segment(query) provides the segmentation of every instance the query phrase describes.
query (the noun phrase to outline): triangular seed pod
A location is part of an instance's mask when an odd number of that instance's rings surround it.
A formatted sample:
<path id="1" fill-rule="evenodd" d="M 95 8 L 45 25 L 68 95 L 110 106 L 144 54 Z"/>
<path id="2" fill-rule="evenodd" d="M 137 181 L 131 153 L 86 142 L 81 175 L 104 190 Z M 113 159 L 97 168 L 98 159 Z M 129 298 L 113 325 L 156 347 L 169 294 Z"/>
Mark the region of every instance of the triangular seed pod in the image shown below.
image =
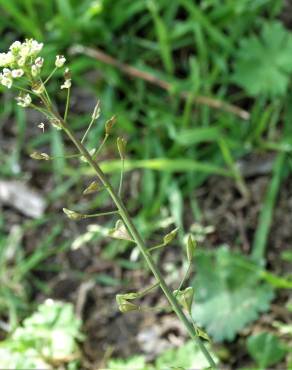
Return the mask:
<path id="1" fill-rule="evenodd" d="M 63 208 L 63 212 L 66 214 L 69 219 L 75 220 L 79 220 L 85 218 L 85 215 L 79 213 L 72 210 L 66 209 L 68 208 Z"/>
<path id="2" fill-rule="evenodd" d="M 110 135 L 111 130 L 116 121 L 116 116 L 111 117 L 108 121 L 106 121 L 105 125 L 105 129 L 106 135 Z"/>
<path id="3" fill-rule="evenodd" d="M 48 161 L 48 160 L 52 159 L 48 154 L 44 153 L 36 152 L 36 151 L 32 153 L 31 152 L 30 157 L 33 159 L 40 160 L 44 160 Z"/>
<path id="4" fill-rule="evenodd" d="M 170 243 L 174 240 L 177 235 L 179 228 L 175 228 L 175 229 L 171 231 L 171 232 L 164 236 L 163 240 L 163 244 L 166 245 Z"/>
<path id="5" fill-rule="evenodd" d="M 125 139 L 121 137 L 118 137 L 117 140 L 117 145 L 120 157 L 122 158 L 120 159 L 125 159 L 126 149 L 126 143 L 127 143 Z"/>
<path id="6" fill-rule="evenodd" d="M 207 333 L 200 328 L 199 327 L 195 327 L 195 329 L 197 336 L 198 336 L 210 342 L 211 342 L 211 340 Z"/>
<path id="7" fill-rule="evenodd" d="M 179 302 L 183 308 L 185 308 L 189 313 L 191 310 L 192 303 L 193 301 L 194 293 L 194 289 L 191 287 L 187 287 L 186 289 L 178 291 L 179 290 L 175 290 L 173 293 L 176 297 Z"/>
<path id="8" fill-rule="evenodd" d="M 119 310 L 123 313 L 133 311 L 139 310 L 139 306 L 133 303 L 129 302 L 126 298 L 127 296 L 132 294 L 133 293 L 130 293 L 126 294 L 117 294 L 116 297 L 116 301 L 118 305 Z M 128 299 L 135 299 L 133 298 L 129 298 L 128 296 Z M 133 294 L 135 294 L 134 292 Z"/>
<path id="9" fill-rule="evenodd" d="M 99 117 L 101 112 L 100 105 L 100 101 L 98 100 L 94 108 L 92 115 L 92 120 L 97 120 Z"/>
<path id="10" fill-rule="evenodd" d="M 113 238 L 125 240 L 134 242 L 127 230 L 122 220 L 118 220 L 116 223 L 115 228 L 111 229 L 109 232 L 109 236 Z"/>
<path id="11" fill-rule="evenodd" d="M 96 180 L 94 181 L 92 181 L 89 185 L 83 192 L 84 195 L 86 195 L 94 193 L 99 191 L 103 188 L 102 187 L 98 181 Z"/>
<path id="12" fill-rule="evenodd" d="M 190 263 L 193 259 L 195 250 L 197 245 L 196 242 L 190 234 L 187 241 L 186 250 L 187 254 L 187 258 Z"/>

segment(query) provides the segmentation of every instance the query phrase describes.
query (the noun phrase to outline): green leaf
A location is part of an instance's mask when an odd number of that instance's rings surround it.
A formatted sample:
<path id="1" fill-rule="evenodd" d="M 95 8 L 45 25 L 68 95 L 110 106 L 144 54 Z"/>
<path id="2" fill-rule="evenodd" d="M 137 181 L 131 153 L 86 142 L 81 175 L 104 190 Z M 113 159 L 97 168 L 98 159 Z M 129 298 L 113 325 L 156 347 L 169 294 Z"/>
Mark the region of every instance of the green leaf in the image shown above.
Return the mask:
<path id="1" fill-rule="evenodd" d="M 247 259 L 235 253 L 230 252 L 226 247 L 222 247 L 214 252 L 209 252 L 203 251 L 198 254 L 197 259 L 197 274 L 194 282 L 194 286 L 196 293 L 196 298 L 192 312 L 195 322 L 204 327 L 209 335 L 216 341 L 233 340 L 238 332 L 251 322 L 257 319 L 260 312 L 267 311 L 270 303 L 273 298 L 273 290 L 271 286 L 260 281 L 260 272 L 247 268 L 244 263 Z"/>
<path id="2" fill-rule="evenodd" d="M 292 68 L 291 60 L 292 58 L 292 34 L 285 29 L 280 22 L 274 21 L 265 23 L 259 36 L 252 36 L 241 41 L 240 47 L 235 64 L 235 70 L 233 76 L 233 81 L 245 89 L 248 94 L 254 96 L 262 95 L 273 96 L 280 96 L 286 93 Z"/>
<path id="3" fill-rule="evenodd" d="M 48 363 L 58 362 L 63 363 L 69 362 L 71 358 L 79 358 L 77 340 L 84 339 L 80 332 L 81 326 L 81 321 L 75 317 L 74 313 L 73 304 L 58 302 L 49 299 L 45 303 L 40 305 L 35 313 L 31 316 L 24 320 L 23 324 L 16 329 L 6 340 L 0 343 L 0 368 L 8 368 L 19 369 L 28 368 L 33 369 L 48 368 Z"/>
<path id="4" fill-rule="evenodd" d="M 157 370 L 174 368 L 197 369 L 206 369 L 209 365 L 206 359 L 200 350 L 198 346 L 191 341 L 188 341 L 186 344 L 178 348 L 166 350 L 163 354 L 158 357 L 155 363 L 155 367 Z M 212 352 L 212 357 L 217 361 L 213 353 Z M 207 345 L 209 352 L 210 350 L 209 344 Z"/>
<path id="5" fill-rule="evenodd" d="M 127 370 L 131 369 L 140 370 L 148 370 L 153 369 L 151 365 L 146 365 L 146 361 L 144 356 L 134 356 L 128 359 L 111 359 L 107 364 L 107 369 L 110 370 Z"/>
<path id="6" fill-rule="evenodd" d="M 263 332 L 252 336 L 248 338 L 247 343 L 247 347 L 248 351 L 251 356 L 261 368 L 265 368 L 278 363 L 283 359 L 286 353 L 286 350 L 281 343 L 276 335 L 267 332 Z"/>

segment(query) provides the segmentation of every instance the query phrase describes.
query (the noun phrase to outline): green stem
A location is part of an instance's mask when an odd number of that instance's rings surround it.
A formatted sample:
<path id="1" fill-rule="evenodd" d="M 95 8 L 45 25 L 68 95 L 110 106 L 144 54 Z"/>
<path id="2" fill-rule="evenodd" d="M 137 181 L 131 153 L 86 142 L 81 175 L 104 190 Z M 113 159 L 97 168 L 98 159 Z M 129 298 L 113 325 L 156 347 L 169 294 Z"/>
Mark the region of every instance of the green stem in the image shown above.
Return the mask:
<path id="1" fill-rule="evenodd" d="M 185 282 L 188 277 L 189 273 L 190 273 L 192 265 L 192 262 L 190 262 L 187 269 L 181 282 L 177 290 L 177 293 L 175 295 L 176 297 L 179 293 L 179 292 L 183 286 Z"/>
<path id="2" fill-rule="evenodd" d="M 159 282 L 156 282 L 156 283 L 147 288 L 142 291 L 137 294 L 139 294 L 139 298 L 141 298 L 145 296 L 147 294 L 152 290 L 160 285 Z"/>
<path id="3" fill-rule="evenodd" d="M 84 134 L 81 140 L 82 145 L 87 136 L 95 120 L 95 118 L 92 118 L 85 133 Z"/>
<path id="4" fill-rule="evenodd" d="M 105 212 L 93 214 L 88 214 L 84 215 L 84 218 L 92 218 L 102 216 L 111 215 L 119 213 L 119 211 L 107 211 L 109 212 Z"/>
<path id="5" fill-rule="evenodd" d="M 148 252 L 151 252 L 158 249 L 165 247 L 166 245 L 167 244 L 163 243 L 152 247 L 148 249 Z"/>
<path id="6" fill-rule="evenodd" d="M 210 354 L 201 340 L 197 335 L 193 326 L 182 310 L 177 300 L 166 283 L 161 273 L 156 265 L 143 240 L 135 226 L 125 206 L 120 198 L 116 193 L 98 164 L 94 161 L 89 153 L 82 143 L 77 139 L 69 126 L 63 121 L 61 121 L 62 127 L 68 136 L 96 173 L 99 179 L 107 189 L 108 192 L 119 211 L 121 217 L 132 237 L 136 243 L 148 266 L 158 282 L 174 311 L 182 323 L 183 323 L 192 339 L 195 340 L 201 350 L 206 358 L 210 366 L 214 369 L 216 369 L 216 365 Z"/>
<path id="7" fill-rule="evenodd" d="M 70 97 L 70 87 L 69 87 L 67 92 L 66 103 L 64 115 L 64 120 L 66 123 L 67 119 L 68 111 L 69 107 Z"/>
<path id="8" fill-rule="evenodd" d="M 56 71 L 57 69 L 57 67 L 55 67 L 51 73 L 43 83 L 44 83 L 44 85 L 47 83 Z"/>
<path id="9" fill-rule="evenodd" d="M 124 158 L 122 158 L 121 161 L 122 162 L 121 167 L 120 180 L 119 185 L 118 196 L 121 197 L 122 191 L 123 180 L 124 168 Z"/>
<path id="10" fill-rule="evenodd" d="M 100 145 L 95 151 L 92 156 L 94 158 L 92 159 L 97 159 L 99 153 L 102 149 L 107 140 L 109 135 L 107 134 L 106 133 Z"/>

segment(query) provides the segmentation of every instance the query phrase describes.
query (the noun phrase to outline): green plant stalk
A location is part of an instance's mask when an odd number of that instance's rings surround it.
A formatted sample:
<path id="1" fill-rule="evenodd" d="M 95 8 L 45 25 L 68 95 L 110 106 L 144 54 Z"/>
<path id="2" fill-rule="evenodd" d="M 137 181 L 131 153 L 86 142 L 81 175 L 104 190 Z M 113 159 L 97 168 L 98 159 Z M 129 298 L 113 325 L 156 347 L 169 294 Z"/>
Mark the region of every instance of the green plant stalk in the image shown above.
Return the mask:
<path id="1" fill-rule="evenodd" d="M 94 161 L 89 153 L 82 143 L 77 139 L 71 129 L 65 121 L 61 120 L 61 125 L 64 130 L 70 139 L 87 161 L 89 165 L 93 168 L 99 179 L 105 187 L 117 207 L 121 217 L 132 237 L 136 243 L 148 266 L 154 275 L 164 293 L 177 316 L 184 325 L 192 339 L 197 343 L 212 369 L 217 369 L 216 365 L 210 354 L 202 341 L 197 335 L 193 326 L 184 313 L 177 300 L 174 296 L 156 265 L 143 240 L 135 226 L 125 206 L 120 198 L 116 193 L 97 163 Z"/>

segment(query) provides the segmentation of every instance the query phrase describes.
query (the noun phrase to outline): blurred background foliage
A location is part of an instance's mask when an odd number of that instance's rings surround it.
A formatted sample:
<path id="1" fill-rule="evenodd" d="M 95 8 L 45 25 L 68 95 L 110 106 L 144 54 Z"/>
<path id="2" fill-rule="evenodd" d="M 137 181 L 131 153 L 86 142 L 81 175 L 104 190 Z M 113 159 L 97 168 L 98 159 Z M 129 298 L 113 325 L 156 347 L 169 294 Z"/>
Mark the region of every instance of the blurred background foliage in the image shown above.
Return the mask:
<path id="1" fill-rule="evenodd" d="M 211 247 L 226 242 L 234 253 L 224 247 L 214 253 L 199 256 L 200 266 L 194 283 L 198 290 L 198 305 L 194 307 L 195 314 L 207 328 L 214 339 L 237 341 L 236 336 L 244 326 L 256 319 L 260 313 L 269 309 L 271 301 L 276 297 L 284 307 L 288 302 L 287 292 L 291 287 L 291 277 L 283 267 L 282 261 L 292 261 L 288 245 L 273 253 L 269 230 L 273 226 L 276 203 L 291 175 L 292 128 L 291 124 L 292 20 L 288 15 L 291 3 L 280 0 L 202 1 L 180 0 L 174 1 L 158 0 L 82 0 L 0 0 L 0 49 L 5 51 L 14 40 L 33 37 L 44 43 L 45 73 L 49 73 L 56 54 L 64 54 L 72 71 L 73 78 L 70 123 L 81 136 L 88 124 L 96 99 L 101 100 L 102 116 L 90 132 L 87 145 L 89 149 L 96 147 L 103 135 L 103 121 L 117 114 L 116 135 L 123 135 L 129 141 L 126 168 L 125 200 L 145 238 L 157 239 L 159 232 L 173 224 L 180 227 L 179 245 L 183 240 L 183 232 L 192 231 L 197 238 Z M 0 216 L 1 271 L 0 308 L 3 317 L 2 330 L 10 331 L 33 310 L 41 299 L 53 295 L 46 281 L 68 269 L 82 280 L 92 279 L 100 286 L 122 288 L 133 278 L 127 272 L 118 277 L 108 272 L 90 274 L 58 257 L 73 253 L 70 241 L 74 237 L 73 250 L 89 244 L 89 258 L 95 258 L 92 247 L 96 242 L 100 247 L 97 256 L 127 271 L 141 268 L 142 264 L 127 243 L 109 242 L 102 244 L 101 239 L 109 224 L 76 228 L 66 221 L 60 211 L 63 206 L 81 211 L 107 206 L 108 202 L 104 194 L 80 200 L 80 192 L 93 175 L 84 164 L 78 170 L 64 157 L 66 143 L 60 132 L 47 126 L 43 134 L 37 127 L 39 117 L 16 106 L 11 93 L 1 88 L 0 116 L 1 120 L 0 173 L 2 179 L 28 181 L 46 197 L 47 214 L 35 220 L 14 218 L 9 212 Z M 228 238 L 212 236 L 213 215 L 206 217 L 201 194 L 206 197 L 218 186 L 219 197 L 215 202 L 220 203 L 220 181 L 233 193 L 231 203 L 240 200 L 245 201 L 244 216 L 248 209 L 256 208 L 256 219 L 247 228 L 248 249 L 244 248 L 236 230 Z M 105 171 L 112 176 L 114 184 L 118 184 L 120 167 L 113 137 L 102 154 L 101 163 Z M 226 333 L 216 327 L 227 299 L 230 303 L 229 312 L 240 306 L 238 317 Z M 61 75 L 50 84 L 49 90 L 63 110 L 65 97 L 60 88 Z M 56 157 L 50 164 L 38 162 L 36 166 L 28 156 L 34 150 L 47 152 Z M 264 175 L 266 185 L 255 205 L 251 196 L 253 184 Z M 175 259 L 166 269 L 172 277 L 171 284 L 178 281 L 178 266 Z M 275 362 L 251 355 L 250 359 L 263 368 Z M 257 302 L 251 302 L 248 308 L 240 304 L 244 296 L 247 302 L 255 290 L 259 293 Z M 223 361 L 240 365 L 240 361 L 225 353 Z M 253 353 L 258 339 L 248 340 L 248 353 Z M 278 362 L 291 360 L 283 359 L 287 351 L 282 349 L 275 356 Z M 217 280 L 215 286 L 206 287 L 208 278 Z M 255 171 L 251 169 L 258 158 L 264 158 Z M 279 260 L 271 264 L 274 254 L 279 255 Z M 233 267 L 235 260 L 240 264 L 239 270 Z M 53 181 L 48 175 L 53 169 Z M 213 309 L 217 315 L 213 324 Z M 259 345 L 267 345 L 263 338 Z M 216 226 L 220 229 L 220 216 Z M 291 196 L 283 201 L 291 202 Z M 217 273 L 211 269 L 217 265 Z"/>

